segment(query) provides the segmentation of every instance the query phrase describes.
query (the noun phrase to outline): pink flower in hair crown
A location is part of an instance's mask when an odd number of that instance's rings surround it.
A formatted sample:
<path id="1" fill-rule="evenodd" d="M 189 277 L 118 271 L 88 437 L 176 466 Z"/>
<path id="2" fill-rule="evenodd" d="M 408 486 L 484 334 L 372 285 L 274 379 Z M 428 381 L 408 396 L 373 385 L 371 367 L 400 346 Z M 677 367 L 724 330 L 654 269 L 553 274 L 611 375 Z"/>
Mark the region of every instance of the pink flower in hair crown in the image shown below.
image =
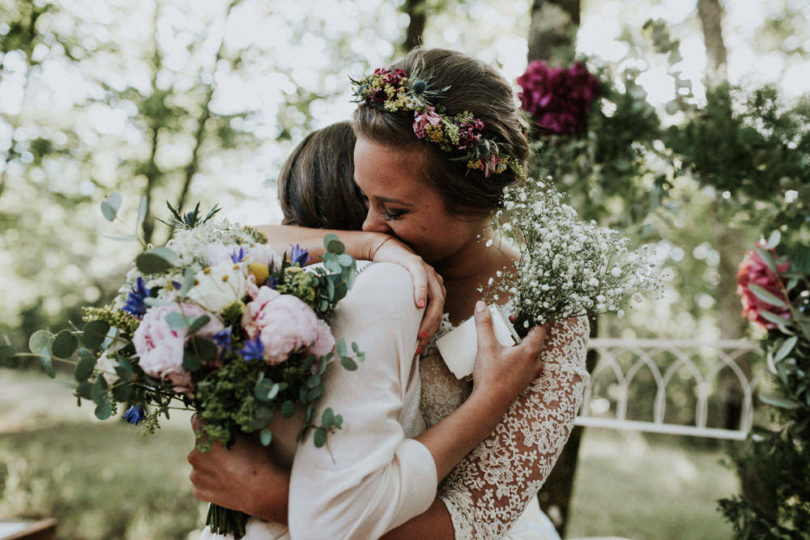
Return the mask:
<path id="1" fill-rule="evenodd" d="M 421 112 L 415 112 L 414 116 L 413 129 L 418 139 L 423 139 L 428 136 L 428 128 L 439 126 L 441 123 L 441 118 L 435 111 L 434 107 L 429 107 Z"/>
<path id="2" fill-rule="evenodd" d="M 452 115 L 446 112 L 443 106 L 437 102 L 449 87 L 441 89 L 432 88 L 429 75 L 424 76 L 416 70 L 410 74 L 400 69 L 376 68 L 372 74 L 352 81 L 355 102 L 376 106 L 389 113 L 413 112 L 412 130 L 417 138 L 437 145 L 443 152 L 456 153 L 457 157 L 449 158 L 464 162 L 468 170 L 480 170 L 485 177 L 511 170 L 517 178 L 526 178 L 522 163 L 509 154 L 509 146 L 484 136 L 485 123 L 468 111 Z"/>

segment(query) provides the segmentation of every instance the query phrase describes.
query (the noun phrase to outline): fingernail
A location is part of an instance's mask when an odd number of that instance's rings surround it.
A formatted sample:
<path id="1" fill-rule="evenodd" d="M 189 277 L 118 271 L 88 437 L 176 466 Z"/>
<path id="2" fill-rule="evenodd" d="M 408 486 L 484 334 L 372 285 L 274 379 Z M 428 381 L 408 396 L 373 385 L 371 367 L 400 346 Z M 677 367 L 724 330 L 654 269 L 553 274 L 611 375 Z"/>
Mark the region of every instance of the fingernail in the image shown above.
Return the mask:
<path id="1" fill-rule="evenodd" d="M 475 312 L 480 313 L 486 310 L 486 305 L 484 301 L 478 300 L 475 305 Z"/>
<path id="2" fill-rule="evenodd" d="M 422 351 L 423 347 L 420 345 L 419 345 L 416 350 L 415 354 L 418 355 Z"/>
<path id="3" fill-rule="evenodd" d="M 417 302 L 417 307 L 420 308 L 424 308 L 426 304 L 426 302 L 424 298 L 420 298 Z"/>
<path id="4" fill-rule="evenodd" d="M 425 339 L 427 335 L 427 331 L 423 331 L 419 333 L 418 338 L 419 340 L 423 340 Z"/>

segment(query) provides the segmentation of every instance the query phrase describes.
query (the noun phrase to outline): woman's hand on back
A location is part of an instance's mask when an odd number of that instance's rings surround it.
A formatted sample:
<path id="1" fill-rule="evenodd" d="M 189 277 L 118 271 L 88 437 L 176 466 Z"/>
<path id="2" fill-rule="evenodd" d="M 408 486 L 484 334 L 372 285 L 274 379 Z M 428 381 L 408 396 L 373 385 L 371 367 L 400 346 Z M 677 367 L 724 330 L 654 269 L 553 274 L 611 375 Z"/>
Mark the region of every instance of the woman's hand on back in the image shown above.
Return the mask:
<path id="1" fill-rule="evenodd" d="M 542 363 L 540 356 L 547 333 L 547 326 L 540 326 L 532 329 L 520 344 L 510 347 L 504 347 L 496 340 L 492 324 L 492 316 L 484 301 L 477 301 L 475 308 L 475 316 L 478 349 L 473 374 L 474 387 L 473 392 L 482 394 L 496 400 L 499 405 L 507 407 L 542 371 Z"/>
<path id="2" fill-rule="evenodd" d="M 397 264 L 407 269 L 413 279 L 415 303 L 418 308 L 425 308 L 425 313 L 418 334 L 420 348 L 427 344 L 440 327 L 444 311 L 444 303 L 446 295 L 443 279 L 433 268 L 401 241 L 391 236 L 380 239 L 380 243 L 375 246 L 370 254 L 370 259 L 376 262 L 388 262 Z"/>

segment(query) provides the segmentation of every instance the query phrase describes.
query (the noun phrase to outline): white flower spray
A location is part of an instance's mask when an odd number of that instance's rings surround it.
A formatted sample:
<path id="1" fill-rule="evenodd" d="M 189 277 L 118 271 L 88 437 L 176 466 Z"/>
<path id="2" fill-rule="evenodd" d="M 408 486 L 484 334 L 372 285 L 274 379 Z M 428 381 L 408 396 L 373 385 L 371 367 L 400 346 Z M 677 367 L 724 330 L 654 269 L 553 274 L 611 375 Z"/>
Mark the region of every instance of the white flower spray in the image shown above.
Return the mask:
<path id="1" fill-rule="evenodd" d="M 620 317 L 624 314 L 622 307 L 628 297 L 634 293 L 651 291 L 660 294 L 662 285 L 652 258 L 652 250 L 646 245 L 634 252 L 629 249 L 629 240 L 613 230 L 580 219 L 574 209 L 565 203 L 563 195 L 543 182 L 529 178 L 523 186 L 505 188 L 504 193 L 504 209 L 497 212 L 493 219 L 493 227 L 501 241 L 507 239 L 513 242 L 521 255 L 513 270 L 505 274 L 503 281 L 490 283 L 482 290 L 490 300 L 496 300 L 502 294 L 510 295 L 518 309 L 517 329 L 551 323 L 571 317 L 617 311 Z"/>

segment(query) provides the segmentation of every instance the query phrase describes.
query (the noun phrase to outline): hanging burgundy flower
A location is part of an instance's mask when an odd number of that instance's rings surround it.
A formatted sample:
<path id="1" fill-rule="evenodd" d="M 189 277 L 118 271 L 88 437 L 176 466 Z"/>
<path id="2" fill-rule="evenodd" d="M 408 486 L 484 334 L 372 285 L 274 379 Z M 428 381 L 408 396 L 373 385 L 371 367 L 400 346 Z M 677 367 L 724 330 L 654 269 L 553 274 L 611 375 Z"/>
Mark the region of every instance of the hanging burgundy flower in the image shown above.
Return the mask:
<path id="1" fill-rule="evenodd" d="M 753 293 L 750 289 L 751 284 L 757 285 L 779 298 L 789 302 L 784 296 L 782 283 L 780 279 L 765 263 L 758 253 L 754 250 L 749 250 L 740 265 L 736 276 L 738 285 L 737 292 L 741 297 L 743 307 L 742 316 L 760 325 L 769 330 L 776 328 L 775 324 L 762 317 L 761 310 L 766 310 L 787 320 L 791 317 L 788 309 L 767 303 Z M 790 264 L 786 262 L 777 266 L 779 273 L 786 272 Z"/>
<path id="2" fill-rule="evenodd" d="M 593 103 L 600 95 L 599 81 L 579 62 L 568 68 L 558 67 L 552 68 L 543 61 L 536 60 L 529 63 L 526 72 L 518 78 L 517 82 L 523 89 L 519 94 L 523 109 L 530 113 L 539 129 L 548 134 L 574 135 L 584 132 L 587 126 L 587 119 Z"/>

